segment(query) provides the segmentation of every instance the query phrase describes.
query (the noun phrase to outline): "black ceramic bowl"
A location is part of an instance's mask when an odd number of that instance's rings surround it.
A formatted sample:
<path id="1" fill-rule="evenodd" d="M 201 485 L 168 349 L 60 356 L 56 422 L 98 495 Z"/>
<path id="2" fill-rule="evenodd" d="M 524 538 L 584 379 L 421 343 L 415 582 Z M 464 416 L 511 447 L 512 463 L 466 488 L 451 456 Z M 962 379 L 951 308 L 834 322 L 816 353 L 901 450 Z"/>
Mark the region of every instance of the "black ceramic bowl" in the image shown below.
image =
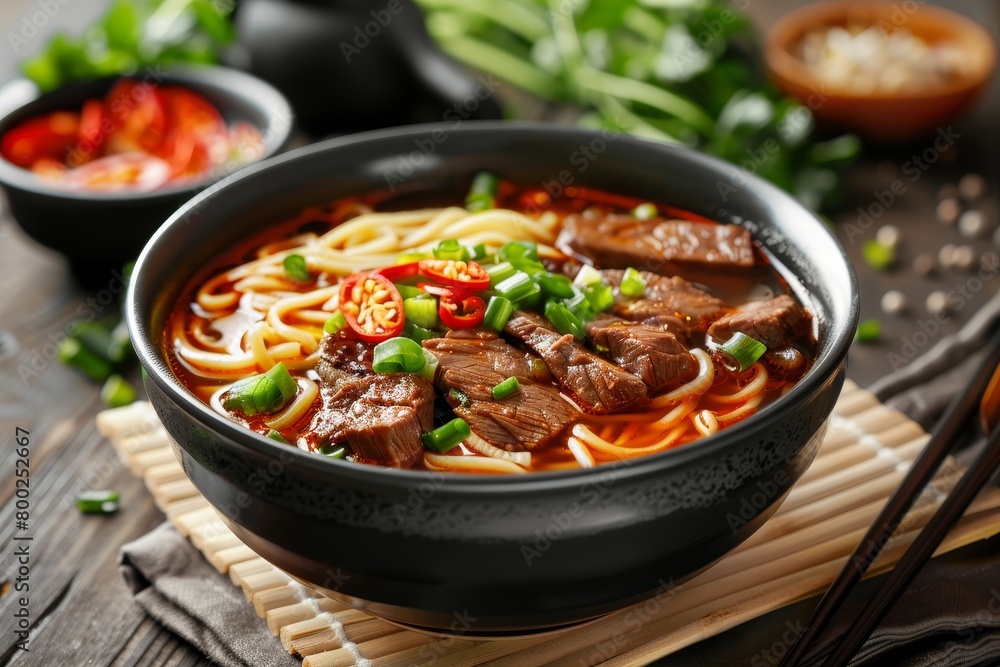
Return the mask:
<path id="1" fill-rule="evenodd" d="M 157 232 L 140 256 L 129 292 L 127 321 L 147 378 L 148 395 L 176 446 L 187 475 L 243 541 L 267 560 L 329 595 L 374 614 L 415 626 L 454 630 L 457 616 L 477 619 L 465 632 L 474 636 L 571 624 L 622 607 L 706 567 L 738 545 L 769 517 L 815 455 L 844 378 L 846 357 L 858 317 L 856 279 L 841 249 L 819 221 L 783 192 L 712 158 L 671 146 L 555 125 L 470 123 L 455 129 L 426 126 L 375 132 L 324 142 L 248 168 L 193 199 Z M 306 206 L 395 186 L 398 192 L 455 191 L 482 168 L 526 184 L 575 184 L 669 203 L 705 216 L 745 223 L 818 318 L 820 349 L 814 366 L 788 394 L 748 420 L 695 444 L 621 464 L 579 471 L 491 477 L 386 469 L 327 459 L 270 441 L 221 417 L 186 390 L 170 371 L 164 352 L 164 321 L 186 280 L 230 244 L 259 231 Z"/>
<path id="2" fill-rule="evenodd" d="M 182 204 L 217 178 L 168 186 L 150 192 L 106 193 L 70 190 L 48 182 L 27 170 L 0 158 L 0 181 L 13 217 L 30 237 L 66 256 L 76 272 L 84 277 L 116 268 L 135 258 L 154 231 Z M 198 92 L 214 104 L 228 124 L 243 120 L 257 127 L 265 141 L 265 156 L 272 156 L 285 145 L 291 133 L 292 112 L 284 97 L 270 85 L 245 73 L 220 67 L 178 69 L 167 72 L 137 73 L 133 78 L 155 85 L 180 85 Z M 18 80 L 0 89 L 0 136 L 24 120 L 52 111 L 64 109 L 79 110 L 87 98 L 102 98 L 119 76 L 73 83 L 43 96 L 28 80 Z"/>

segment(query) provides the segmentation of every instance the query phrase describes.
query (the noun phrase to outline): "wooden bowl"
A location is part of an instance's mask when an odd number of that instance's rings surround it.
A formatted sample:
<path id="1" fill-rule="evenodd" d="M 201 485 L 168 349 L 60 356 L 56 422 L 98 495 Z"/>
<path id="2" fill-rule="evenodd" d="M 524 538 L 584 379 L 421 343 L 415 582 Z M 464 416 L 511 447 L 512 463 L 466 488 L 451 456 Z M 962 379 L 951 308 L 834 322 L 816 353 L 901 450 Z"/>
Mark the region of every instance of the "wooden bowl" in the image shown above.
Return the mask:
<path id="1" fill-rule="evenodd" d="M 782 90 L 810 108 L 817 120 L 856 132 L 863 137 L 877 143 L 899 143 L 925 136 L 951 120 L 972 103 L 988 82 L 995 66 L 996 50 L 992 39 L 984 29 L 966 17 L 932 5 L 914 3 L 849 1 L 845 2 L 821 2 L 803 7 L 786 15 L 772 27 L 766 39 L 766 60 L 772 80 Z M 876 90 L 870 93 L 834 86 L 818 77 L 796 54 L 797 46 L 808 32 L 824 26 L 845 26 L 849 24 L 875 25 L 889 31 L 903 28 L 932 45 L 947 41 L 966 51 L 968 69 L 958 78 L 945 82 L 937 82 L 919 88 L 894 91 Z"/>

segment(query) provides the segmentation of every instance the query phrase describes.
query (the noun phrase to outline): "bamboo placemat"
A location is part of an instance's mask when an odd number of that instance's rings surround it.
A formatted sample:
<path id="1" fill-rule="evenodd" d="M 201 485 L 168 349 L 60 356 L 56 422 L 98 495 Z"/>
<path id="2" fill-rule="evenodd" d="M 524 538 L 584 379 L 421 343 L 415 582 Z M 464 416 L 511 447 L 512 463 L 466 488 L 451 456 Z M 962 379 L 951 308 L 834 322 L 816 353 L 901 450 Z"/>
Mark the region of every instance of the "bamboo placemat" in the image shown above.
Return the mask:
<path id="1" fill-rule="evenodd" d="M 872 394 L 847 381 L 818 456 L 775 515 L 747 541 L 712 568 L 682 585 L 662 590 L 655 598 L 583 626 L 553 636 L 487 641 L 456 637 L 435 637 L 407 630 L 321 596 L 295 581 L 242 544 L 186 478 L 150 405 L 142 402 L 98 414 L 97 424 L 136 476 L 142 476 L 157 505 L 221 573 L 227 573 L 288 652 L 303 658 L 303 667 L 345 667 L 358 664 L 383 667 L 425 664 L 459 667 L 480 665 L 530 667 L 537 665 L 643 665 L 778 608 L 822 591 L 838 572 L 929 437 L 913 420 L 879 403 Z M 950 458 L 872 568 L 871 575 L 892 568 L 962 472 Z M 940 554 L 1000 533 L 1000 488 L 984 491 L 942 545 Z"/>

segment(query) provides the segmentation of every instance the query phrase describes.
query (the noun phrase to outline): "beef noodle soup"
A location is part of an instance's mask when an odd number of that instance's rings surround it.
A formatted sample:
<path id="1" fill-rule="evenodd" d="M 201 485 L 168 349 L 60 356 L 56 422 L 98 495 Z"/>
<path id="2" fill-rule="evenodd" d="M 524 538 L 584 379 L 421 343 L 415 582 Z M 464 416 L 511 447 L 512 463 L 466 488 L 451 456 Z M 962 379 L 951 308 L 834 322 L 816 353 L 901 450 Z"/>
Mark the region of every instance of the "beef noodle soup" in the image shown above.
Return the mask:
<path id="1" fill-rule="evenodd" d="M 787 391 L 811 365 L 816 343 L 812 315 L 795 298 L 743 227 L 707 220 L 670 207 L 580 188 L 553 199 L 543 190 L 500 181 L 486 173 L 476 176 L 464 202 L 459 195 L 442 207 L 386 195 L 348 199 L 311 209 L 222 256 L 191 282 L 168 319 L 165 338 L 173 370 L 185 386 L 219 413 L 267 437 L 324 456 L 393 467 L 488 473 L 519 473 L 582 468 L 685 446 L 743 420 Z"/>

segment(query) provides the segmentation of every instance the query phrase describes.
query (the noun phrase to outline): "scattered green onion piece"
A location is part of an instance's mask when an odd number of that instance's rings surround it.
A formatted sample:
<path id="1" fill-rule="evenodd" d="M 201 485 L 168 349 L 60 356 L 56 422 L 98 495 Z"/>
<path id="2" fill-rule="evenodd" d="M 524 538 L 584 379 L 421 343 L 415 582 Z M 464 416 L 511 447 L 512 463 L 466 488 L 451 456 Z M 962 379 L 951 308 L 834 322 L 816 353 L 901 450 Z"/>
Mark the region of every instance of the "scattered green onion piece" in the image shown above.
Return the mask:
<path id="1" fill-rule="evenodd" d="M 563 301 L 567 308 L 583 322 L 593 319 L 596 312 L 592 307 L 583 292 L 578 292 L 570 299 Z"/>
<path id="2" fill-rule="evenodd" d="M 470 255 L 470 259 L 478 261 L 488 257 L 489 253 L 484 243 L 480 243 L 473 246 L 466 246 Z"/>
<path id="3" fill-rule="evenodd" d="M 470 397 L 462 391 L 455 388 L 451 388 L 448 393 L 448 397 L 455 402 L 459 404 L 460 407 L 466 408 L 470 406 L 472 402 Z"/>
<path id="4" fill-rule="evenodd" d="M 740 332 L 736 332 L 726 343 L 721 346 L 721 350 L 731 355 L 738 365 L 741 372 L 751 367 L 763 354 L 767 352 L 767 347 L 762 343 Z"/>
<path id="5" fill-rule="evenodd" d="M 346 324 L 346 319 L 342 312 L 338 310 L 324 323 L 324 331 L 329 334 L 337 334 Z"/>
<path id="6" fill-rule="evenodd" d="M 505 261 L 522 260 L 539 261 L 536 242 L 529 241 L 510 241 L 502 246 L 498 254 L 498 261 Z"/>
<path id="7" fill-rule="evenodd" d="M 895 251 L 893 247 L 882 244 L 875 240 L 871 239 L 863 243 L 862 251 L 863 259 L 873 268 L 881 271 L 886 270 L 894 264 L 895 260 Z"/>
<path id="8" fill-rule="evenodd" d="M 438 358 L 426 349 L 421 349 L 425 360 L 425 364 L 422 369 L 418 372 L 419 376 L 431 382 L 434 381 L 439 362 Z"/>
<path id="9" fill-rule="evenodd" d="M 113 371 L 111 364 L 85 347 L 75 338 L 68 337 L 59 343 L 57 353 L 59 361 L 64 364 L 75 367 L 93 380 L 103 382 L 109 378 Z"/>
<path id="10" fill-rule="evenodd" d="M 402 337 L 395 337 L 378 344 L 374 349 L 372 369 L 375 373 L 416 373 L 422 369 L 426 363 L 423 350 L 418 343 L 408 338 Z"/>
<path id="11" fill-rule="evenodd" d="M 119 364 L 123 363 L 134 355 L 134 351 L 131 342 L 126 321 L 122 320 L 111 330 L 111 340 L 108 348 L 107 355 L 113 363 Z"/>
<path id="12" fill-rule="evenodd" d="M 404 313 L 407 320 L 411 321 L 418 326 L 428 329 L 432 329 L 438 325 L 438 303 L 436 299 L 428 295 L 419 297 L 404 299 Z"/>
<path id="13" fill-rule="evenodd" d="M 542 292 L 539 286 L 535 282 L 536 291 L 521 299 L 516 304 L 517 308 L 528 310 L 540 310 L 543 301 Z"/>
<path id="14" fill-rule="evenodd" d="M 510 262 L 505 261 L 500 263 L 492 265 L 486 269 L 487 273 L 490 275 L 491 287 L 495 287 L 500 282 L 514 275 L 517 271 Z"/>
<path id="15" fill-rule="evenodd" d="M 486 210 L 494 208 L 499 185 L 497 177 L 488 172 L 480 172 L 474 177 L 468 194 L 466 198 L 466 208 L 471 211 L 477 211 Z"/>
<path id="16" fill-rule="evenodd" d="M 573 281 L 573 285 L 582 288 L 591 285 L 603 283 L 603 275 L 596 269 L 589 265 L 583 265 L 577 274 Z"/>
<path id="17" fill-rule="evenodd" d="M 614 303 L 614 295 L 613 288 L 609 285 L 604 283 L 588 285 L 584 288 L 583 292 L 591 308 L 595 313 L 604 311 L 611 307 Z"/>
<path id="18" fill-rule="evenodd" d="M 646 282 L 642 277 L 639 271 L 629 266 L 625 271 L 619 288 L 621 293 L 626 296 L 633 297 L 639 297 L 643 295 L 646 287 Z"/>
<path id="19" fill-rule="evenodd" d="M 567 276 L 546 271 L 534 273 L 531 277 L 534 281 L 539 284 L 545 298 L 552 298 L 565 299 L 572 298 L 575 293 L 571 281 Z"/>
<path id="20" fill-rule="evenodd" d="M 529 297 L 536 294 L 540 294 L 540 286 L 532 280 L 528 274 L 519 271 L 510 277 L 498 283 L 495 287 L 497 294 L 504 297 L 512 302 L 518 302 Z"/>
<path id="21" fill-rule="evenodd" d="M 69 330 L 69 336 L 77 340 L 88 350 L 107 362 L 114 363 L 109 352 L 113 341 L 111 329 L 98 322 L 92 321 L 77 321 L 72 324 Z"/>
<path id="22" fill-rule="evenodd" d="M 556 328 L 559 333 L 573 335 L 575 339 L 580 340 L 585 336 L 586 332 L 585 328 L 582 322 L 565 304 L 550 300 L 546 303 L 544 311 L 545 316 Z"/>
<path id="23" fill-rule="evenodd" d="M 416 250 L 410 250 L 405 252 L 398 257 L 396 261 L 396 265 L 406 264 L 426 259 L 434 258 L 432 253 Z"/>
<path id="24" fill-rule="evenodd" d="M 658 216 L 658 209 L 653 203 L 645 202 L 635 207 L 632 212 L 632 216 L 640 220 L 649 220 Z"/>
<path id="25" fill-rule="evenodd" d="M 88 490 L 79 492 L 76 496 L 75 500 L 77 509 L 82 513 L 91 514 L 108 514 L 116 512 L 119 508 L 120 504 L 120 496 L 118 492 L 111 490 Z"/>
<path id="26" fill-rule="evenodd" d="M 456 239 L 447 239 L 439 243 L 433 250 L 433 254 L 436 259 L 464 261 L 469 261 L 470 255 L 468 248 L 462 245 Z"/>
<path id="27" fill-rule="evenodd" d="M 442 453 L 447 452 L 471 435 L 471 430 L 468 424 L 464 419 L 456 418 L 440 427 L 422 435 L 422 441 L 425 448 Z"/>
<path id="28" fill-rule="evenodd" d="M 286 444 L 290 444 L 288 440 L 278 431 L 272 428 L 266 435 L 267 438 Z"/>
<path id="29" fill-rule="evenodd" d="M 293 279 L 300 282 L 306 282 L 311 281 L 312 277 L 307 268 L 305 258 L 301 255 L 293 254 L 288 256 L 283 260 L 283 264 L 286 274 Z"/>
<path id="30" fill-rule="evenodd" d="M 347 450 L 345 446 L 321 446 L 318 451 L 321 455 L 331 458 L 338 459 L 344 459 L 346 456 Z"/>
<path id="31" fill-rule="evenodd" d="M 273 413 L 281 409 L 293 398 L 297 391 L 297 383 L 291 376 L 283 363 L 279 362 L 266 373 L 250 377 L 234 383 L 226 393 L 222 403 L 224 408 L 230 411 L 238 410 L 249 416 L 261 413 Z"/>
<path id="32" fill-rule="evenodd" d="M 112 374 L 105 382 L 100 391 L 100 396 L 103 402 L 110 407 L 120 407 L 131 404 L 136 398 L 136 392 L 133 386 L 121 376 L 117 374 Z"/>
<path id="33" fill-rule="evenodd" d="M 397 283 L 393 283 L 404 300 L 421 296 L 427 293 L 415 286 Z"/>
<path id="34" fill-rule="evenodd" d="M 404 325 L 403 334 L 405 337 L 419 344 L 423 341 L 441 337 L 439 333 L 419 326 L 409 321 L 405 321 Z"/>
<path id="35" fill-rule="evenodd" d="M 501 331 L 513 313 L 514 309 L 513 303 L 507 298 L 500 296 L 494 296 L 489 299 L 484 316 L 484 325 L 497 331 Z"/>
<path id="36" fill-rule="evenodd" d="M 492 387 L 492 394 L 495 400 L 501 400 L 510 396 L 519 391 L 520 386 L 517 377 L 511 376 L 496 385 Z"/>
<path id="37" fill-rule="evenodd" d="M 856 334 L 856 340 L 860 342 L 873 342 L 878 340 L 881 335 L 881 324 L 879 320 L 875 319 L 868 319 L 859 324 Z"/>

